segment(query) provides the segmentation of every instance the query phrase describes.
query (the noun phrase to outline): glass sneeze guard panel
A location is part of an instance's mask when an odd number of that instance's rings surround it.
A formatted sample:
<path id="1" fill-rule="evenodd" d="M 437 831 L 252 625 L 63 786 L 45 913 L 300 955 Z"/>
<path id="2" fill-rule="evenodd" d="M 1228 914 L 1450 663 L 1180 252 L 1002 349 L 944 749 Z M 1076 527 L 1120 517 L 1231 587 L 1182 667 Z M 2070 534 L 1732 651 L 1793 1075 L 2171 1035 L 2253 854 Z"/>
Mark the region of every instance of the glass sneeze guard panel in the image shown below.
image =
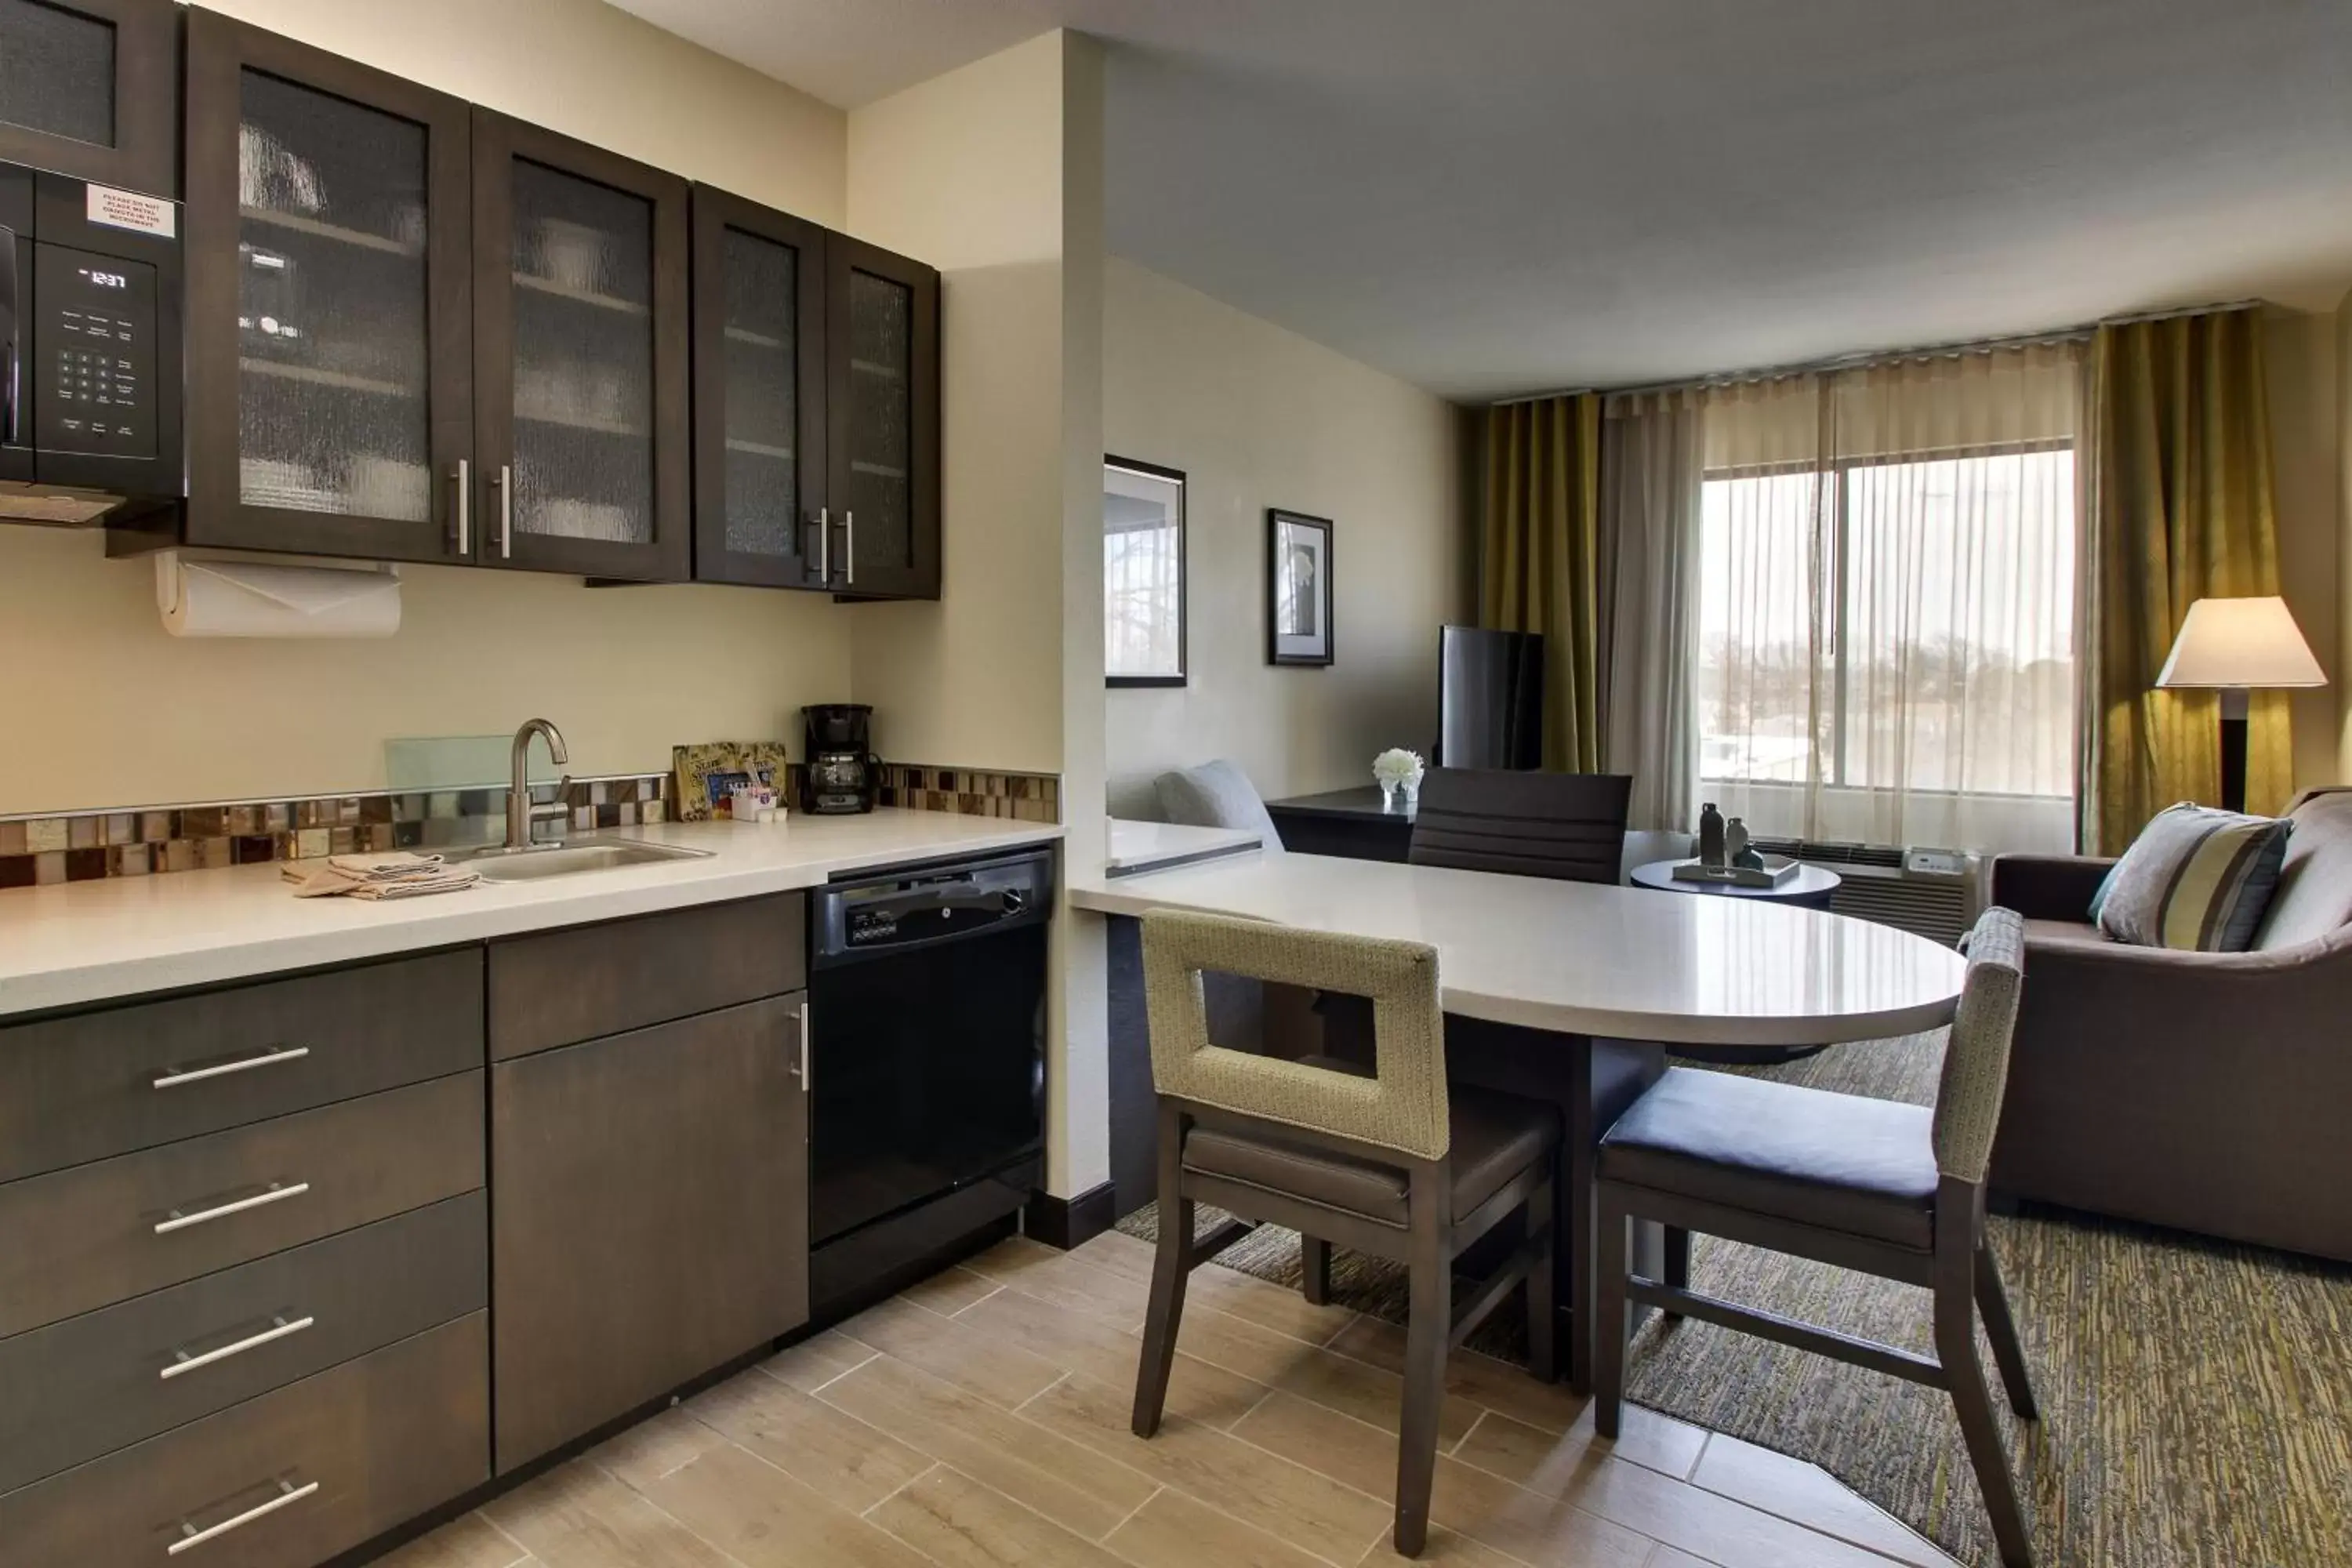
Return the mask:
<path id="1" fill-rule="evenodd" d="M 246 504 L 297 511 L 422 522 L 433 515 L 429 436 L 426 241 L 427 132 L 415 122 L 249 68 L 241 75 L 238 368 L 239 492 Z"/>
<path id="2" fill-rule="evenodd" d="M 850 282 L 849 472 L 845 505 L 855 519 L 856 557 L 866 561 L 908 562 L 912 552 L 912 416 L 911 385 L 914 313 L 914 292 L 902 283 L 862 270 L 851 270 Z"/>
<path id="3" fill-rule="evenodd" d="M 725 542 L 729 552 L 773 557 L 793 557 L 800 552 L 800 458 L 797 451 L 799 345 L 797 341 L 798 253 L 793 247 L 735 228 L 725 230 L 723 349 L 725 388 L 724 452 Z"/>
<path id="4" fill-rule="evenodd" d="M 0 119 L 44 133 L 105 147 L 116 145 L 114 89 L 117 43 L 115 27 L 108 22 L 38 0 L 0 0 Z"/>
<path id="5" fill-rule="evenodd" d="M 653 315 L 654 207 L 641 197 L 525 159 L 517 159 L 513 171 L 513 525 L 516 532 L 621 543 L 649 543 L 655 539 Z"/>

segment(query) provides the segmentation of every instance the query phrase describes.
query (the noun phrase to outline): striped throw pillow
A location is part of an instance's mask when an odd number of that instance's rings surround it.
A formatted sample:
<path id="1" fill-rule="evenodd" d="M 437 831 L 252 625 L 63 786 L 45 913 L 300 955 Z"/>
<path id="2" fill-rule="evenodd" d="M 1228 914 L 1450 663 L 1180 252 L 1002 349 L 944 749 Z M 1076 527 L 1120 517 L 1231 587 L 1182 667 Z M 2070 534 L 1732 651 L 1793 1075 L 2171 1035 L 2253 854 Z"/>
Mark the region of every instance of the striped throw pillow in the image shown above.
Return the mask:
<path id="1" fill-rule="evenodd" d="M 2100 894 L 2095 919 L 2102 931 L 2114 940 L 2137 945 L 2210 952 L 2246 951 L 2278 882 L 2291 821 L 2253 817 L 2183 803 L 2166 809 L 2152 819 L 2113 869 Z"/>

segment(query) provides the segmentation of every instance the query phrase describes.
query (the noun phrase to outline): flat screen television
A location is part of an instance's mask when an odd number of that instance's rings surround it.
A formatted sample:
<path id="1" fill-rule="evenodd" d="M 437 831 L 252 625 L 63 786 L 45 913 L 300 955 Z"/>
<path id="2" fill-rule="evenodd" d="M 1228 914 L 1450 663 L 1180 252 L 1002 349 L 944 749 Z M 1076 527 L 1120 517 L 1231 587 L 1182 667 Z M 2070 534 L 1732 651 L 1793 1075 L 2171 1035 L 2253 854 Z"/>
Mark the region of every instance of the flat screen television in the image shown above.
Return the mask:
<path id="1" fill-rule="evenodd" d="M 1447 767 L 1534 770 L 1542 766 L 1543 639 L 1541 635 L 1447 626 L 1443 628 L 1441 648 L 1441 724 L 1435 763 Z"/>

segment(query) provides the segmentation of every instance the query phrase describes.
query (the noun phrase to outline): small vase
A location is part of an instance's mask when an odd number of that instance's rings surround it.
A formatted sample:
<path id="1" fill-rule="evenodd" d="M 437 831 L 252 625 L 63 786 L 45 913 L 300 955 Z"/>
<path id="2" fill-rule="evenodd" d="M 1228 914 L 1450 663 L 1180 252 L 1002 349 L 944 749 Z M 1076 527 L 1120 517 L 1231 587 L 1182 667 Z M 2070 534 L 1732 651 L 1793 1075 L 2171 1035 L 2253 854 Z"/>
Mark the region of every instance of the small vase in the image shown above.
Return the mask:
<path id="1" fill-rule="evenodd" d="M 1382 811 L 1392 815 L 1397 809 L 1397 804 L 1400 788 L 1398 782 L 1391 780 L 1380 780 L 1379 783 L 1382 796 Z"/>

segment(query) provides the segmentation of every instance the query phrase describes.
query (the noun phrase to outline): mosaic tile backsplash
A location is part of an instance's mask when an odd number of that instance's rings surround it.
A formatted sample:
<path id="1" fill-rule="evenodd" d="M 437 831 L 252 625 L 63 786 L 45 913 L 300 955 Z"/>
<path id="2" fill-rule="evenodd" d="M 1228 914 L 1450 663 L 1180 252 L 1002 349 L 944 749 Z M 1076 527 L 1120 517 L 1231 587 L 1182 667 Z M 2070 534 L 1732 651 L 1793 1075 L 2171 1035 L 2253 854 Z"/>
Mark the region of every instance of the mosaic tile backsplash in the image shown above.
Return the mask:
<path id="1" fill-rule="evenodd" d="M 0 818 L 0 889 L 352 853 L 452 847 L 495 841 L 503 835 L 507 789 L 494 787 L 458 790 L 383 792 L 333 797 Z M 879 805 L 1049 823 L 1058 821 L 1058 780 L 1051 776 L 884 763 L 878 791 Z M 572 781 L 565 792 L 569 832 L 663 822 L 672 816 L 673 780 L 660 773 Z M 543 783 L 531 790 L 535 803 L 552 803 L 556 785 Z M 790 783 L 796 800 L 800 771 L 795 763 Z"/>

